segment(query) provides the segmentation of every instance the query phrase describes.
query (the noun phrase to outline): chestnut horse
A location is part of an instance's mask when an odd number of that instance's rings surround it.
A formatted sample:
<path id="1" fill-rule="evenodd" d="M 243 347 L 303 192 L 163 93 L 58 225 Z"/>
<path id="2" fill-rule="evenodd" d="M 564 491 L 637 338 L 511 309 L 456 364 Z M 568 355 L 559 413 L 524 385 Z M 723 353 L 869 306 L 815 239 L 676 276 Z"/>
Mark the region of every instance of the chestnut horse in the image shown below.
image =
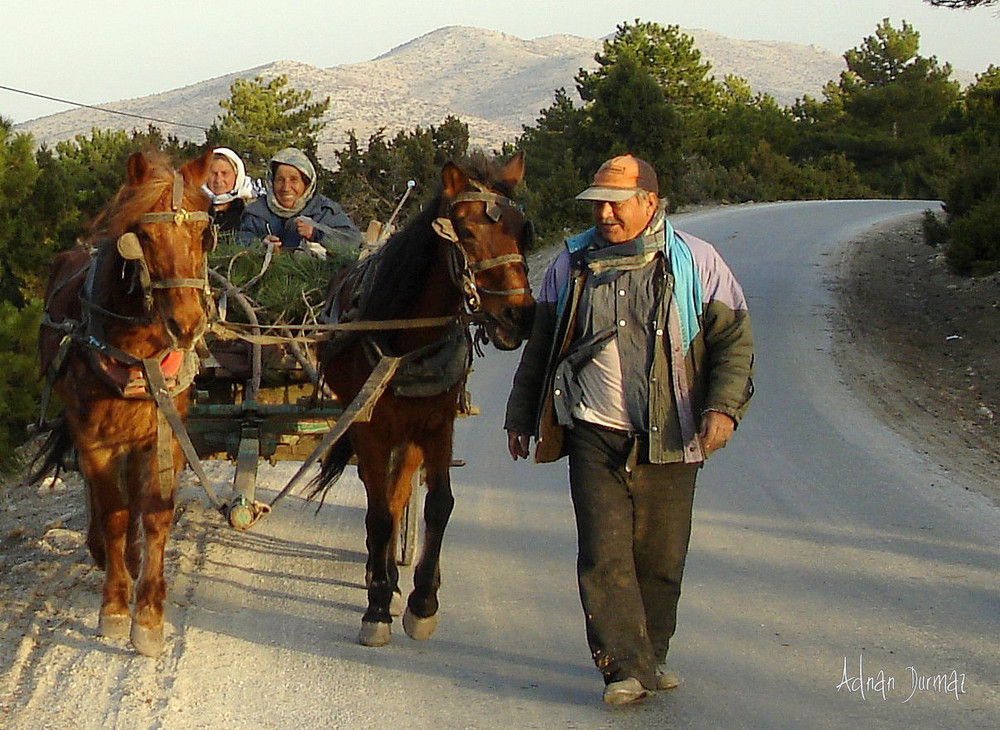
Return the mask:
<path id="1" fill-rule="evenodd" d="M 331 286 L 330 321 L 356 320 L 363 333 L 339 333 L 320 347 L 324 381 L 343 403 L 351 402 L 383 356 L 401 357 L 403 364 L 372 408 L 369 421 L 353 423 L 348 432 L 325 456 L 314 495 L 336 482 L 353 451 L 367 495 L 366 525 L 368 606 L 362 620 L 361 644 L 380 647 L 390 641 L 390 603 L 399 590 L 395 555 L 400 516 L 410 500 L 414 472 L 423 464 L 427 491 L 424 503 L 424 537 L 402 623 L 407 634 L 417 640 L 429 638 L 436 628 L 442 539 L 454 503 L 449 474 L 452 458 L 453 427 L 471 362 L 470 320 L 498 349 L 513 350 L 528 336 L 534 309 L 522 250 L 532 227 L 509 197 L 523 175 L 523 157 L 519 154 L 501 166 L 489 164 L 484 157 L 442 167 L 440 193 L 405 227 L 376 252 L 336 278 Z M 396 320 L 391 329 L 363 329 L 377 320 Z"/>
<path id="2" fill-rule="evenodd" d="M 185 463 L 177 443 L 151 395 L 155 386 L 166 389 L 180 417 L 187 411 L 188 388 L 199 363 L 193 347 L 206 329 L 205 255 L 212 239 L 208 215 L 208 197 L 199 189 L 207 177 L 211 152 L 174 170 L 164 157 L 135 153 L 128 159 L 125 183 L 95 222 L 95 233 L 87 243 L 56 255 L 51 271 L 39 344 L 43 372 L 64 408 L 39 457 L 44 460 L 34 479 L 59 468 L 72 449 L 87 486 L 89 513 L 87 543 L 92 557 L 105 574 L 97 633 L 110 638 L 129 638 L 139 653 L 154 657 L 163 649 L 164 550 L 173 517 L 176 476 Z"/>

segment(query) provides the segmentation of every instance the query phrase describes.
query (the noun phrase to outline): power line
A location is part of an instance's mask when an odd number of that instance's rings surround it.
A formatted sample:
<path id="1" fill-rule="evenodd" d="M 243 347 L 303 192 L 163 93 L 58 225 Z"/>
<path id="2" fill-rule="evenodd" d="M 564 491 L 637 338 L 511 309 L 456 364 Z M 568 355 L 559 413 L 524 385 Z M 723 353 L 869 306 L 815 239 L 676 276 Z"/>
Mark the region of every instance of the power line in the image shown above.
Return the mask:
<path id="1" fill-rule="evenodd" d="M 194 129 L 207 133 L 211 128 L 189 123 L 179 122 L 110 109 L 25 90 L 15 88 L 0 84 L 0 89 L 24 95 L 74 106 L 145 121 Z M 251 134 L 234 130 L 229 132 L 238 137 L 249 139 L 255 139 L 267 141 L 285 141 L 286 138 L 278 135 L 269 135 Z"/>
<path id="2" fill-rule="evenodd" d="M 155 118 L 122 111 L 114 110 L 42 94 L 15 88 L 0 84 L 0 89 L 24 95 L 74 106 L 137 119 L 147 121 L 176 126 L 208 131 L 208 128 L 204 126 Z"/>

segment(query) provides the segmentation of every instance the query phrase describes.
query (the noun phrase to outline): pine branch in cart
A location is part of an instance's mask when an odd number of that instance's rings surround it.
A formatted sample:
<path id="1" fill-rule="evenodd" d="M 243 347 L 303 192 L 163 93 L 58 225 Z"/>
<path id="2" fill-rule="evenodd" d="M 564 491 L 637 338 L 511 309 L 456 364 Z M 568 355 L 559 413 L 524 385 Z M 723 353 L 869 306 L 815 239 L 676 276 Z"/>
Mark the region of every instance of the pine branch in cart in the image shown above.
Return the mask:
<path id="1" fill-rule="evenodd" d="M 317 312 L 322 308 L 330 279 L 341 270 L 357 260 L 357 251 L 335 250 L 324 259 L 300 252 L 275 252 L 265 271 L 266 248 L 262 247 L 246 248 L 220 238 L 218 247 L 209 257 L 209 266 L 236 287 L 252 302 L 260 322 L 266 324 L 294 324 L 311 323 Z M 246 323 L 246 316 L 239 307 L 228 305 L 227 321 Z M 222 290 L 216 289 L 217 300 Z"/>

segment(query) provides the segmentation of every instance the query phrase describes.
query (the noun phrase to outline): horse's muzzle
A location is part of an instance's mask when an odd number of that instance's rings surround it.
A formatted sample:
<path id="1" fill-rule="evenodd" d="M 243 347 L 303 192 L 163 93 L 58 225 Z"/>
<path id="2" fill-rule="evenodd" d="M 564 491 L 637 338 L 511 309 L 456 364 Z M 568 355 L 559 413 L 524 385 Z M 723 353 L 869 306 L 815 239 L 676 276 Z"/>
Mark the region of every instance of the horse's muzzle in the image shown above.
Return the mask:
<path id="1" fill-rule="evenodd" d="M 532 301 L 525 305 L 505 307 L 497 313 L 491 316 L 487 325 L 487 331 L 491 341 L 497 349 L 507 351 L 516 349 L 530 336 L 534 315 L 534 302 Z"/>

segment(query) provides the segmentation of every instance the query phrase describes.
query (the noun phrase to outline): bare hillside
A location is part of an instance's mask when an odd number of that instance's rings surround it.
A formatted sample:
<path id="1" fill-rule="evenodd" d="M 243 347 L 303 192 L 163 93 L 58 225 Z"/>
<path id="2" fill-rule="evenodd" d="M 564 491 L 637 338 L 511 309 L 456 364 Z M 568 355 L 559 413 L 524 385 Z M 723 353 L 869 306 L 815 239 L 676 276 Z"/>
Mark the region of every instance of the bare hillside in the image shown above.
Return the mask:
<path id="1" fill-rule="evenodd" d="M 534 123 L 540 110 L 550 105 L 555 88 L 575 89 L 573 79 L 580 68 L 595 68 L 594 55 L 601 47 L 601 40 L 560 34 L 526 41 L 501 32 L 452 25 L 426 34 L 366 62 L 324 69 L 286 59 L 146 97 L 108 102 L 106 108 L 155 119 L 162 130 L 184 139 L 203 139 L 203 131 L 220 114 L 219 100 L 227 97 L 234 79 L 286 74 L 294 87 L 311 90 L 316 98 L 330 97 L 331 104 L 319 155 L 328 163 L 353 129 L 362 141 L 383 126 L 390 135 L 402 129 L 439 124 L 451 113 L 469 124 L 473 144 L 491 149 L 517 136 L 525 125 Z M 769 93 L 785 105 L 807 93 L 818 97 L 822 84 L 838 75 L 844 64 L 838 55 L 818 48 L 787 43 L 733 40 L 704 30 L 688 31 L 719 79 L 730 73 L 745 77 L 756 91 Z M 99 128 L 145 128 L 147 121 L 80 108 L 27 122 L 17 127 L 33 134 L 37 142 L 50 144 Z M 188 126 L 172 125 L 166 121 L 178 121 Z"/>

